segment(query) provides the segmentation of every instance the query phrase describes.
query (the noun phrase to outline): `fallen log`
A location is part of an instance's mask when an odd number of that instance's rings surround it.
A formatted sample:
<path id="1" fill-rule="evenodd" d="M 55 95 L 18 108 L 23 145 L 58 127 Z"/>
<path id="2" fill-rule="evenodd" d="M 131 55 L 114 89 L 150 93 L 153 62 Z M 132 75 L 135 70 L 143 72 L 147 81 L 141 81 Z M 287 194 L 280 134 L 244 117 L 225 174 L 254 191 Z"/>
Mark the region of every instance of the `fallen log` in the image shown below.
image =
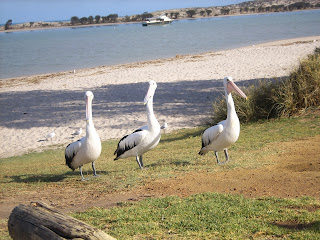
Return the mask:
<path id="1" fill-rule="evenodd" d="M 114 240 L 115 238 L 96 228 L 72 217 L 65 215 L 50 207 L 46 204 L 41 202 L 31 202 L 30 205 L 26 205 L 20 204 L 13 209 L 9 217 L 8 224 L 9 233 L 13 240 L 38 240 L 42 239 L 49 240 L 74 239 L 97 240 Z"/>

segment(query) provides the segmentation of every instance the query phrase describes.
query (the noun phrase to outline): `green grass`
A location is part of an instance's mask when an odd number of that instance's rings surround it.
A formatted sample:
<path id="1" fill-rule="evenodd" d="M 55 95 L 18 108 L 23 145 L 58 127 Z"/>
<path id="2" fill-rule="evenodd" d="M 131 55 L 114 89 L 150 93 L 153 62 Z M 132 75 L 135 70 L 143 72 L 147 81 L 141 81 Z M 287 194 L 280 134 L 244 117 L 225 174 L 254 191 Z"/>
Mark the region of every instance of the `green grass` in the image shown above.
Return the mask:
<path id="1" fill-rule="evenodd" d="M 278 146 L 281 142 L 301 139 L 320 134 L 320 117 L 316 113 L 302 116 L 264 121 L 241 125 L 240 139 L 229 150 L 231 162 L 223 166 L 218 166 L 212 153 L 202 156 L 197 155 L 201 145 L 201 135 L 205 127 L 186 129 L 163 135 L 161 141 L 157 147 L 144 155 L 144 162 L 148 170 L 140 171 L 134 158 L 113 161 L 113 153 L 118 142 L 114 140 L 103 142 L 103 149 L 101 157 L 97 161 L 96 166 L 100 177 L 81 183 L 78 169 L 74 173 L 64 165 L 64 149 L 50 150 L 44 152 L 27 154 L 22 156 L 0 159 L 0 195 L 5 199 L 28 195 L 29 193 L 71 188 L 79 192 L 98 190 L 99 194 L 117 191 L 125 191 L 150 181 L 172 177 L 190 172 L 201 171 L 217 172 L 222 171 L 231 171 L 237 168 L 255 168 L 272 164 L 269 156 L 277 154 L 282 150 Z M 315 234 L 319 234 L 319 201 L 312 199 L 246 199 L 240 196 L 235 196 L 219 194 L 200 194 L 184 199 L 172 197 L 160 199 L 150 199 L 137 203 L 126 203 L 121 206 L 110 209 L 93 209 L 83 213 L 78 213 L 74 216 L 81 218 L 121 239 L 173 239 L 177 238 L 202 239 L 244 239 L 252 237 L 264 239 L 265 236 L 298 238 L 305 239 L 314 239 Z M 5 224 L 0 223 L 0 239 L 8 239 Z M 89 177 L 93 174 L 89 164 L 84 166 L 84 173 Z M 298 229 L 285 224 L 296 224 Z M 317 209 L 311 213 L 304 209 Z M 154 206 L 149 208 L 145 206 Z"/>
<path id="2" fill-rule="evenodd" d="M 216 167 L 214 155 L 210 153 L 204 156 L 198 156 L 201 144 L 201 135 L 205 127 L 181 130 L 168 134 L 164 134 L 159 145 L 153 150 L 144 155 L 144 162 L 149 171 L 139 171 L 138 166 L 134 158 L 113 161 L 113 153 L 116 147 L 117 141 L 107 141 L 103 143 L 103 150 L 101 156 L 97 161 L 96 168 L 101 177 L 84 183 L 80 181 L 79 171 L 72 172 L 64 163 L 64 149 L 50 150 L 40 153 L 33 153 L 22 156 L 0 159 L 0 184 L 1 188 L 0 193 L 4 196 L 17 195 L 23 188 L 23 192 L 43 189 L 53 185 L 80 187 L 88 190 L 97 183 L 101 183 L 101 191 L 110 192 L 119 189 L 127 189 L 151 179 L 158 179 L 171 177 L 181 173 L 193 171 L 223 171 L 237 167 L 256 167 L 262 164 L 269 164 L 267 155 L 279 153 L 276 147 L 278 142 L 288 141 L 314 135 L 320 134 L 320 118 L 315 115 L 265 121 L 242 125 L 240 138 L 229 150 L 231 161 L 229 165 Z M 84 174 L 90 177 L 92 173 L 91 164 L 84 165 Z"/>
<path id="3" fill-rule="evenodd" d="M 320 202 L 311 198 L 287 199 L 270 198 L 252 199 L 248 199 L 241 196 L 236 196 L 212 193 L 203 193 L 182 199 L 177 197 L 170 197 L 149 199 L 135 203 L 126 203 L 118 207 L 109 209 L 95 208 L 83 213 L 76 213 L 72 215 L 107 232 L 111 235 L 119 239 L 260 239 L 278 239 L 282 238 L 297 239 L 318 239 L 320 232 Z"/>

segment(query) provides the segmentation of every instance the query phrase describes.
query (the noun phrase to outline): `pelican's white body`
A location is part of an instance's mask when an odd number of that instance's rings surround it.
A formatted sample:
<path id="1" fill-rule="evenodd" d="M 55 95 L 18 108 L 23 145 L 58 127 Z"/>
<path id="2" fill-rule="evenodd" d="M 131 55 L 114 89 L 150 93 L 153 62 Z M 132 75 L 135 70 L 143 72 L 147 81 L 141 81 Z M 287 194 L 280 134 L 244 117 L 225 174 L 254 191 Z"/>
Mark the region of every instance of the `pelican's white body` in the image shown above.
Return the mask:
<path id="1" fill-rule="evenodd" d="M 227 105 L 227 119 L 222 121 L 215 125 L 205 130 L 202 136 L 202 148 L 199 153 L 199 154 L 203 155 L 210 151 L 214 151 L 216 152 L 226 150 L 230 146 L 236 142 L 240 134 L 240 123 L 238 117 L 236 113 L 233 99 L 230 91 L 234 91 L 242 97 L 246 98 L 246 96 L 233 82 L 231 77 L 224 78 L 224 86 Z"/>
<path id="2" fill-rule="evenodd" d="M 134 132 L 124 137 L 119 141 L 117 149 L 114 153 L 118 155 L 114 160 L 121 159 L 131 157 L 137 157 L 141 156 L 146 152 L 152 149 L 157 146 L 161 138 L 160 125 L 155 116 L 153 110 L 153 98 L 155 91 L 156 87 L 156 83 L 154 81 L 150 81 L 150 85 L 144 101 L 146 103 L 147 117 L 148 121 L 148 125 L 142 127 L 138 129 Z"/>
<path id="3" fill-rule="evenodd" d="M 100 156 L 101 152 L 101 142 L 99 136 L 94 127 L 92 120 L 91 119 L 91 124 L 88 120 L 87 124 L 86 129 L 86 136 L 82 138 L 78 141 L 71 143 L 66 149 L 65 154 L 70 156 L 71 155 L 75 153 L 74 157 L 71 163 L 72 169 L 75 169 L 85 164 L 93 162 Z"/>
<path id="4" fill-rule="evenodd" d="M 236 142 L 240 134 L 240 123 L 234 108 L 232 109 L 228 108 L 228 115 L 227 119 L 222 121 L 215 125 L 205 130 L 202 137 L 202 140 L 205 146 L 205 147 L 200 150 L 204 153 L 206 153 L 209 151 L 223 151 Z M 230 93 L 230 99 L 228 104 L 233 103 L 232 97 Z"/>

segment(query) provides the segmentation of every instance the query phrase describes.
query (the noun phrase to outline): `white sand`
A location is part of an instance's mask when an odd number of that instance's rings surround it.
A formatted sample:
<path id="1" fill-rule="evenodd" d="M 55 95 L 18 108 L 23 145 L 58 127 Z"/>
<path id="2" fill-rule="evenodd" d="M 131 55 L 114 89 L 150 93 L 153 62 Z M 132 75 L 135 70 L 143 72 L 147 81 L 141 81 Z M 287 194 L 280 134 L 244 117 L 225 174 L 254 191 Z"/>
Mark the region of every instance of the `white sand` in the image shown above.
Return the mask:
<path id="1" fill-rule="evenodd" d="M 97 130 L 102 140 L 111 139 L 118 139 L 146 123 L 145 107 L 142 102 L 147 89 L 149 80 L 155 80 L 158 84 L 154 100 L 154 111 L 160 123 L 167 122 L 170 130 L 174 129 L 191 127 L 205 123 L 210 116 L 212 102 L 217 95 L 221 94 L 222 86 L 221 80 L 226 76 L 232 76 L 239 86 L 248 85 L 251 80 L 286 76 L 298 65 L 299 61 L 314 51 L 315 47 L 320 47 L 320 36 L 315 37 L 287 40 L 225 51 L 205 53 L 197 55 L 179 56 L 175 58 L 113 66 L 107 66 L 80 70 L 75 73 L 71 72 L 66 72 L 11 79 L 1 80 L 0 90 L 1 108 L 0 140 L 1 144 L 0 157 L 5 157 L 17 155 L 32 151 L 40 151 L 46 148 L 56 146 L 64 146 L 79 138 L 72 135 L 80 127 L 85 128 L 85 106 L 84 93 L 88 90 L 92 90 L 95 96 L 93 103 L 93 119 Z M 44 136 L 53 131 L 57 134 L 53 139 L 46 141 Z"/>

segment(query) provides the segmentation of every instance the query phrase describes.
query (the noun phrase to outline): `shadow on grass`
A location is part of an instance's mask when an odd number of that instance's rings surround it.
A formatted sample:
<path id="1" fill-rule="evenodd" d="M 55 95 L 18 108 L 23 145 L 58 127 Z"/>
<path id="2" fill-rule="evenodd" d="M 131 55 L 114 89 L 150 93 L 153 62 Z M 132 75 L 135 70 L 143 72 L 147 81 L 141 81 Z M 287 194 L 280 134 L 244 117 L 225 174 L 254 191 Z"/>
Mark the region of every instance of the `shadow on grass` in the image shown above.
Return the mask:
<path id="1" fill-rule="evenodd" d="M 79 171 L 75 171 L 73 172 L 72 171 L 62 174 L 45 174 L 37 175 L 29 174 L 25 175 L 7 176 L 5 178 L 10 180 L 8 182 L 13 183 L 11 182 L 20 183 L 37 183 L 42 182 L 46 183 L 53 182 L 58 182 L 62 181 L 68 177 L 73 176 L 78 176 L 80 181 L 81 177 Z M 93 172 L 89 171 L 91 172 L 83 172 L 85 178 L 89 176 L 93 176 Z M 109 173 L 108 171 L 97 171 L 98 176 L 99 175 L 103 174 L 105 175 Z"/>
<path id="2" fill-rule="evenodd" d="M 192 131 L 191 133 L 191 131 L 178 136 L 172 137 L 168 134 L 167 133 L 167 137 L 165 139 L 161 139 L 161 142 L 164 143 L 169 142 L 167 143 L 173 142 L 179 140 L 184 140 L 191 137 L 200 137 L 206 128 L 207 127 L 199 128 L 197 131 Z M 210 126 L 206 126 L 208 127 Z"/>
<path id="3" fill-rule="evenodd" d="M 299 223 L 296 221 L 288 221 L 284 222 L 272 223 L 272 225 L 274 225 L 278 227 L 287 229 L 292 230 L 313 230 L 316 232 L 320 233 L 320 221 L 317 221 L 309 223 Z"/>

